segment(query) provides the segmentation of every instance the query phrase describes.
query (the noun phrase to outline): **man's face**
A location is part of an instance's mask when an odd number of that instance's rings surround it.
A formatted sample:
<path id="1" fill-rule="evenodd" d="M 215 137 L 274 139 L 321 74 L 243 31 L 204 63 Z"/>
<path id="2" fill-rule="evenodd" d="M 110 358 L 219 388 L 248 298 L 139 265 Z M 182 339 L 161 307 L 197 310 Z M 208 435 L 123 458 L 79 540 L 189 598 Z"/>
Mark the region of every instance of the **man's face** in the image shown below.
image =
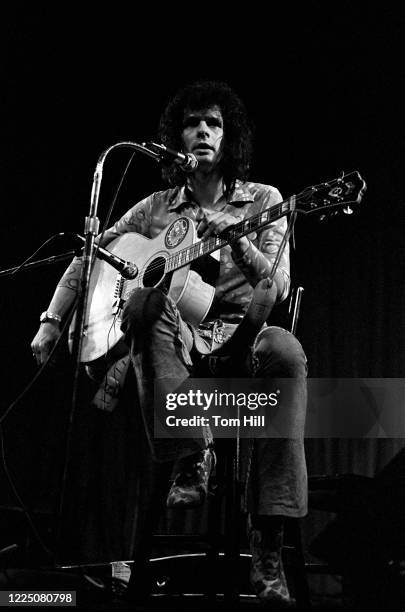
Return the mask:
<path id="1" fill-rule="evenodd" d="M 200 164 L 209 164 L 214 167 L 221 158 L 222 144 L 224 133 L 222 115 L 219 106 L 213 106 L 206 109 L 198 111 L 186 110 L 184 114 L 182 135 L 183 147 L 184 152 L 194 154 Z"/>

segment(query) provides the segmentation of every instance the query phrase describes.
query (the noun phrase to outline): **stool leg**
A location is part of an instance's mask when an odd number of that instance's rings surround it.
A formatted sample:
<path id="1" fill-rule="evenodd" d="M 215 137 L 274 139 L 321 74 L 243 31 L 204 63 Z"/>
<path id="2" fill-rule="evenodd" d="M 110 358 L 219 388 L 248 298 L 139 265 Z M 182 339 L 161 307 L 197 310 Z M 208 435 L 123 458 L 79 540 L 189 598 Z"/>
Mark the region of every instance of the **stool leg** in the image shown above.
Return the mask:
<path id="1" fill-rule="evenodd" d="M 147 455 L 140 474 L 138 508 L 138 514 L 136 524 L 136 533 L 133 560 L 133 570 L 130 577 L 127 594 L 128 600 L 132 602 L 141 603 L 148 601 L 151 591 L 152 582 L 151 569 L 149 560 L 151 556 L 153 534 L 156 528 L 163 510 L 166 498 L 169 479 L 172 466 L 171 464 L 157 464 Z"/>
<path id="2" fill-rule="evenodd" d="M 228 460 L 227 471 L 225 519 L 225 588 L 224 593 L 226 602 L 239 602 L 239 597 L 238 581 L 239 575 L 240 543 L 240 498 L 241 494 L 240 487 L 239 462 L 239 438 L 236 439 L 236 449 L 231 459 Z"/>
<path id="3" fill-rule="evenodd" d="M 301 523 L 300 519 L 290 519 L 289 527 L 292 531 L 293 542 L 295 551 L 295 562 L 294 566 L 295 586 L 295 592 L 297 604 L 297 608 L 301 611 L 306 612 L 311 609 L 311 602 L 306 570 L 304 553 L 302 544 Z"/>
<path id="4" fill-rule="evenodd" d="M 216 494 L 209 500 L 208 519 L 208 526 L 209 548 L 206 554 L 208 567 L 206 596 L 208 601 L 212 603 L 216 601 L 218 582 L 218 578 L 221 574 L 221 570 L 219 554 L 219 543 L 221 540 L 221 504 L 222 498 L 216 490 Z"/>

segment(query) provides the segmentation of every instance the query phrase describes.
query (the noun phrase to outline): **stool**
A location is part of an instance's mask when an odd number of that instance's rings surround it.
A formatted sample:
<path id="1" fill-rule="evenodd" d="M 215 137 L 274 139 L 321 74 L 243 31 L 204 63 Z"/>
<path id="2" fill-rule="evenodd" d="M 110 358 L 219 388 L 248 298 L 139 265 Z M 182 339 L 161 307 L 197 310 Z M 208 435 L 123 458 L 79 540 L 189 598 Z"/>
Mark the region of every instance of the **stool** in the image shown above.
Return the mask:
<path id="1" fill-rule="evenodd" d="M 214 496 L 211 495 L 208 501 L 208 528 L 205 533 L 179 534 L 153 534 L 151 542 L 160 549 L 166 549 L 165 553 L 145 556 L 146 548 L 138 550 L 134 563 L 134 570 L 131 576 L 129 588 L 134 599 L 138 602 L 148 599 L 150 595 L 154 598 L 186 596 L 204 599 L 211 603 L 217 601 L 218 596 L 227 603 L 236 605 L 240 599 L 255 598 L 248 579 L 251 555 L 240 551 L 242 521 L 239 509 L 238 481 L 234 473 L 235 457 L 228 453 L 221 462 L 220 480 Z M 306 578 L 306 570 L 301 538 L 301 519 L 285 519 L 285 544 L 283 548 L 283 558 L 288 576 L 292 578 L 292 588 L 299 610 L 310 610 L 309 590 Z M 225 448 L 229 448 L 234 440 L 226 440 Z M 224 518 L 225 529 L 221 532 L 221 518 Z M 225 511 L 221 515 L 222 503 Z M 149 558 L 149 563 L 145 563 L 145 559 Z"/>

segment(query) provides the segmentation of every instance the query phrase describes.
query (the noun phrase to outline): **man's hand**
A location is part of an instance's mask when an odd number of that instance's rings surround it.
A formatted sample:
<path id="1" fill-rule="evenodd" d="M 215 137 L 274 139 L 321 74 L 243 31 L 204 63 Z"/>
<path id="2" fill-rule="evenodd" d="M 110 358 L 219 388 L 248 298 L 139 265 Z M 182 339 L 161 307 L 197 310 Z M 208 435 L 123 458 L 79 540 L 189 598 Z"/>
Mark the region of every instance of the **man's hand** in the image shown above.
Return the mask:
<path id="1" fill-rule="evenodd" d="M 46 360 L 55 344 L 59 338 L 61 333 L 58 322 L 46 322 L 41 324 L 38 331 L 31 344 L 33 355 L 38 365 L 42 365 Z"/>
<path id="2" fill-rule="evenodd" d="M 197 236 L 203 240 L 207 240 L 210 236 L 218 236 L 226 230 L 240 221 L 241 219 L 230 214 L 219 211 L 211 210 L 200 208 L 197 214 L 196 220 L 199 222 L 197 226 Z"/>
<path id="3" fill-rule="evenodd" d="M 197 234 L 203 241 L 208 239 L 211 236 L 218 236 L 225 231 L 242 220 L 242 217 L 235 217 L 231 214 L 218 211 L 213 211 L 200 208 L 197 214 L 196 220 L 199 222 L 197 228 Z M 230 243 L 231 248 L 237 257 L 242 256 L 245 251 L 249 248 L 250 242 L 246 236 L 244 236 Z"/>

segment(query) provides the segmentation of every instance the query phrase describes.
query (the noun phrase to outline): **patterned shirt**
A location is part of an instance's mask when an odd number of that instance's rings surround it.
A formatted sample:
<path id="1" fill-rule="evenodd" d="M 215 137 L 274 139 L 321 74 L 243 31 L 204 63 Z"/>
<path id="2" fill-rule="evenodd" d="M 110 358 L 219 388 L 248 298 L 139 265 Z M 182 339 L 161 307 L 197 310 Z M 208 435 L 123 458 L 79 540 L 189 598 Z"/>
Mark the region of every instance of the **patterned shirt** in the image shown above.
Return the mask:
<path id="1" fill-rule="evenodd" d="M 226 321 L 236 322 L 242 318 L 251 300 L 253 288 L 260 279 L 269 276 L 287 225 L 285 216 L 265 226 L 263 230 L 249 234 L 249 248 L 237 259 L 229 245 L 220 249 L 219 269 L 215 283 L 215 298 L 207 319 L 221 318 Z M 193 198 L 193 194 L 187 185 L 153 193 L 135 205 L 111 228 L 105 232 L 101 246 L 106 246 L 111 240 L 127 232 L 137 232 L 149 238 L 154 238 L 176 219 L 182 216 L 192 219 L 195 224 L 199 205 Z M 227 197 L 222 197 L 216 205 L 215 210 L 226 212 L 236 217 L 238 222 L 266 210 L 282 201 L 281 193 L 274 187 L 257 183 L 236 181 L 235 187 Z M 289 263 L 289 246 L 287 242 L 279 263 L 284 285 L 279 293 L 279 302 L 287 296 L 290 284 Z"/>

